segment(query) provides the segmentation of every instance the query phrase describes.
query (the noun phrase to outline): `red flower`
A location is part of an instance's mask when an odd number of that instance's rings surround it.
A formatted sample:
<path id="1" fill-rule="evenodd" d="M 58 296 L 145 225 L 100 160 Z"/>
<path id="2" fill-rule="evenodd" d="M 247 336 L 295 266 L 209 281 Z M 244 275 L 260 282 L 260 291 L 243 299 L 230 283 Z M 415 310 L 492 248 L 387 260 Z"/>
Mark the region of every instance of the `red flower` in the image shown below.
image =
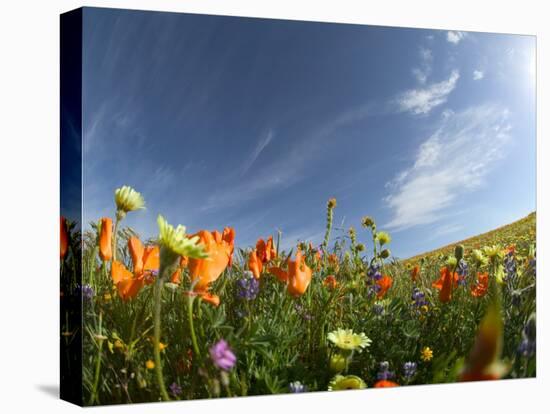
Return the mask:
<path id="1" fill-rule="evenodd" d="M 399 386 L 399 384 L 389 380 L 380 380 L 374 384 L 374 388 L 378 388 L 393 387 Z"/>
<path id="2" fill-rule="evenodd" d="M 377 294 L 377 298 L 380 299 L 384 297 L 389 289 L 390 289 L 393 283 L 393 279 L 389 276 L 388 275 L 384 275 L 383 277 L 376 282 L 380 289 L 379 290 Z"/>
<path id="3" fill-rule="evenodd" d="M 60 217 L 60 257 L 62 260 L 65 256 L 67 252 L 68 248 L 68 235 L 67 231 L 66 220 L 64 217 Z"/>
<path id="4" fill-rule="evenodd" d="M 440 269 L 440 277 L 437 281 L 433 282 L 432 286 L 440 291 L 439 296 L 440 301 L 444 303 L 449 302 L 452 298 L 452 290 L 457 287 L 458 283 L 459 277 L 457 273 L 452 274 L 448 267 L 446 266 Z"/>
<path id="5" fill-rule="evenodd" d="M 483 273 L 482 273 L 477 272 L 477 279 L 476 284 L 472 286 L 471 291 L 471 295 L 475 297 L 482 297 L 486 295 L 488 289 L 489 283 L 489 276 L 487 272 Z"/>

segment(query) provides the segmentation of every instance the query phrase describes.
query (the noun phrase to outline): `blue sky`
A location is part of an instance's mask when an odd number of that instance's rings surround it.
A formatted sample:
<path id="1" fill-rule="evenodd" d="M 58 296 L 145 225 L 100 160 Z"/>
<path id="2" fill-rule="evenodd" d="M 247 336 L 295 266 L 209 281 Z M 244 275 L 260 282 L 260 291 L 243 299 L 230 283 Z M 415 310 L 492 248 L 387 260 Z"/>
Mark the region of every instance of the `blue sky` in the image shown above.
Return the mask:
<path id="1" fill-rule="evenodd" d="M 357 226 L 360 240 L 369 240 L 359 223 L 362 216 L 372 215 L 380 228 L 393 234 L 392 251 L 397 257 L 406 257 L 488 230 L 523 216 L 536 209 L 535 71 L 535 37 L 526 36 L 336 24 L 86 8 L 84 13 L 83 92 L 84 223 L 114 214 L 113 189 L 129 184 L 144 194 L 148 210 L 129 214 L 126 222 L 145 237 L 156 234 L 156 215 L 161 212 L 172 224 L 185 224 L 190 232 L 235 226 L 238 246 L 246 246 L 281 229 L 285 248 L 301 239 L 319 243 L 324 234 L 326 199 L 337 197 L 336 226 Z"/>

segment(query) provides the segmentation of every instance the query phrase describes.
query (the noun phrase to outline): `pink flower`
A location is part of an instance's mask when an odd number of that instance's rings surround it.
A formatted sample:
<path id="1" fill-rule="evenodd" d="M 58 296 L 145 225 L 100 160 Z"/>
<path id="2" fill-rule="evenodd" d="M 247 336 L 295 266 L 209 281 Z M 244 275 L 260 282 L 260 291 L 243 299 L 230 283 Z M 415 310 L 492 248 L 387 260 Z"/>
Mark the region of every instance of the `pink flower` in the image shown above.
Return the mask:
<path id="1" fill-rule="evenodd" d="M 209 350 L 210 356 L 214 364 L 219 368 L 225 371 L 229 371 L 236 363 L 237 358 L 225 340 L 221 339 L 221 340 L 214 344 Z"/>

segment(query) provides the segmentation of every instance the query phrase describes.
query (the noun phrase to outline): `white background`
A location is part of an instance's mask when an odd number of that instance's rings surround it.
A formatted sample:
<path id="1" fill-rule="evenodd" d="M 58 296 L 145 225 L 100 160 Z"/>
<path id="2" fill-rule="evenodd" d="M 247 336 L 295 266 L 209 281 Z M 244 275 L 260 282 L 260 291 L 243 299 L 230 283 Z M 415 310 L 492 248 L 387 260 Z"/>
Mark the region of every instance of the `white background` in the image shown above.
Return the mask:
<path id="1" fill-rule="evenodd" d="M 175 1 L 152 0 L 102 1 L 29 1 L 3 0 L 0 7 L 0 261 L 0 411 L 4 413 L 24 412 L 55 413 L 73 412 L 79 409 L 57 399 L 59 370 L 58 345 L 58 270 L 59 86 L 59 14 L 82 5 L 145 9 L 385 25 L 534 34 L 538 36 L 538 206 L 538 376 L 536 380 L 515 380 L 469 384 L 405 387 L 394 389 L 268 397 L 256 397 L 160 404 L 148 404 L 100 408 L 106 412 L 133 413 L 172 412 L 267 412 L 280 413 L 286 410 L 312 412 L 362 413 L 403 411 L 409 413 L 517 412 L 547 412 L 550 393 L 548 331 L 550 286 L 544 282 L 548 272 L 548 176 L 549 144 L 542 139 L 549 123 L 548 89 L 550 69 L 549 11 L 544 10 L 545 1 L 466 1 L 421 0 L 344 1 L 229 0 Z"/>

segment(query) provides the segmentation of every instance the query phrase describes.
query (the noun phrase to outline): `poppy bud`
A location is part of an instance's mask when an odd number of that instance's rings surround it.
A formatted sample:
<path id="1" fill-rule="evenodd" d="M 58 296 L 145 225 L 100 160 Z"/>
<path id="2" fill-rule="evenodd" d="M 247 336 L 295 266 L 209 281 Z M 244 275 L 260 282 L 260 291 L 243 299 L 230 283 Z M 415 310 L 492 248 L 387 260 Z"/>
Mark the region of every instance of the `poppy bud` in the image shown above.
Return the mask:
<path id="1" fill-rule="evenodd" d="M 458 263 L 463 258 L 464 254 L 464 246 L 460 244 L 455 247 L 455 257 Z"/>
<path id="2" fill-rule="evenodd" d="M 380 252 L 380 257 L 384 259 L 388 258 L 391 254 L 391 253 L 389 249 L 385 249 Z"/>

